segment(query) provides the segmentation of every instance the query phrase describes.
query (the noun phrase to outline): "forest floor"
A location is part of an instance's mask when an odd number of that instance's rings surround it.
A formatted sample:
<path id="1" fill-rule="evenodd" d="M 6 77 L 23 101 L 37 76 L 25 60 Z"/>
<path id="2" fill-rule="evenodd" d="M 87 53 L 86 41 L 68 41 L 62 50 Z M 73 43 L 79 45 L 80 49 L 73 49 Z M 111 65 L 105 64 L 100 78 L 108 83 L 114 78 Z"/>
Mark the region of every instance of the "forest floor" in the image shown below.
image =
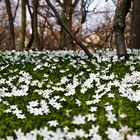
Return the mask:
<path id="1" fill-rule="evenodd" d="M 110 51 L 102 53 L 95 53 L 94 55 L 98 60 L 88 59 L 84 52 L 62 51 L 55 51 L 33 52 L 34 51 L 25 52 L 5 51 L 7 52 L 0 52 L 0 129 L 0 139 L 15 140 L 58 140 L 102 140 L 140 140 L 140 56 L 135 52 L 130 56 L 130 60 L 124 61 L 118 61 L 115 51 Z"/>

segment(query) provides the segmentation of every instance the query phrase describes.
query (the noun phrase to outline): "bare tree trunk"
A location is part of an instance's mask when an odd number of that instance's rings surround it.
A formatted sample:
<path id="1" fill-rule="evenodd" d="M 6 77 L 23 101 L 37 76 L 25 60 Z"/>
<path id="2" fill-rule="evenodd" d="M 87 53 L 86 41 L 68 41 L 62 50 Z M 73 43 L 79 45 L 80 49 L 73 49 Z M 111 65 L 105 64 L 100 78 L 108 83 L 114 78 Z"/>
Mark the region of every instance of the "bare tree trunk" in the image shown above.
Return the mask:
<path id="1" fill-rule="evenodd" d="M 131 29 L 131 35 L 130 46 L 131 48 L 140 49 L 140 0 L 133 0 L 132 15 L 132 22 L 131 27 L 132 31 Z"/>
<path id="2" fill-rule="evenodd" d="M 31 22 L 31 28 L 32 30 L 31 37 L 26 47 L 27 50 L 31 49 L 34 39 L 34 35 L 33 31 L 34 33 L 33 28 L 33 14 L 30 7 L 29 0 L 26 0 L 26 2 L 29 14 L 30 14 Z"/>
<path id="3" fill-rule="evenodd" d="M 72 29 L 72 16 L 73 12 L 72 7 L 73 9 L 72 5 L 72 1 L 70 0 L 64 0 L 63 3 L 62 9 L 61 18 L 63 22 L 64 23 L 65 23 L 66 28 L 69 29 L 70 32 Z M 61 28 L 60 35 L 60 48 L 62 49 L 66 48 L 71 49 L 73 48 L 73 40 L 65 30 L 64 28 Z"/>
<path id="4" fill-rule="evenodd" d="M 17 50 L 21 50 L 20 51 L 24 49 L 25 47 L 25 43 L 26 29 L 26 0 L 22 0 L 21 3 L 21 11 L 22 9 L 21 13 L 22 11 L 21 16 L 21 28 L 20 39 L 20 43 L 18 47 L 17 46 Z"/>
<path id="5" fill-rule="evenodd" d="M 131 0 L 118 0 L 118 1 L 115 13 L 114 21 L 114 25 L 113 25 L 115 36 L 115 40 L 117 52 L 118 58 L 122 57 L 123 55 L 127 60 L 128 56 L 127 51 L 126 49 L 124 35 L 124 30 L 126 25 L 125 24 L 125 19 L 128 12 L 131 6 Z"/>
<path id="6" fill-rule="evenodd" d="M 34 38 L 32 46 L 33 49 L 39 48 L 37 49 L 42 50 L 42 46 L 40 40 L 38 30 L 38 18 L 37 17 L 38 13 L 38 9 L 39 1 L 37 0 L 32 0 L 33 4 L 33 20 L 32 18 L 33 22 L 33 32 L 34 36 L 33 34 Z"/>
<path id="7" fill-rule="evenodd" d="M 14 25 L 14 19 L 12 13 L 11 5 L 10 0 L 5 0 L 6 8 L 8 16 L 9 23 L 10 37 L 11 41 L 10 39 L 11 43 L 11 45 L 9 47 L 10 51 L 11 50 L 15 49 L 15 38 Z"/>

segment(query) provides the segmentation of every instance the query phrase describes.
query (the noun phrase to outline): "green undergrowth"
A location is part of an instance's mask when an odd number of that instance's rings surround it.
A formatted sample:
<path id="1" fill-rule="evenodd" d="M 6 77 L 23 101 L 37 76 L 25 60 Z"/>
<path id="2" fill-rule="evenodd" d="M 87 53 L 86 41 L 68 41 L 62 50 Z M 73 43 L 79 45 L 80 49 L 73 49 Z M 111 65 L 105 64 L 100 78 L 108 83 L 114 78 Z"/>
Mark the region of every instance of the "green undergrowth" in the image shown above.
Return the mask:
<path id="1" fill-rule="evenodd" d="M 42 54 L 35 56 L 28 56 L 28 60 L 24 55 L 19 56 L 18 60 L 14 62 L 9 59 L 11 58 L 5 58 L 5 56 L 0 56 L 2 62 L 0 62 L 1 67 L 0 72 L 0 79 L 6 79 L 4 83 L 0 80 L 0 94 L 2 94 L 1 89 L 6 88 L 5 92 L 11 92 L 13 87 L 12 88 L 11 84 L 21 90 L 23 85 L 27 86 L 27 82 L 25 81 L 19 82 L 20 77 L 24 77 L 24 73 L 22 76 L 19 72 L 24 71 L 30 75 L 31 77 L 28 87 L 28 95 L 18 96 L 4 97 L 6 96 L 0 96 L 2 101 L 0 103 L 0 138 L 5 138 L 8 136 L 13 136 L 16 140 L 15 130 L 21 129 L 24 133 L 28 133 L 32 130 L 47 127 L 51 130 L 55 131 L 57 127 L 49 126 L 48 121 L 54 120 L 58 120 L 58 127 L 62 129 L 67 126 L 70 132 L 75 130 L 75 128 L 82 129 L 86 132 L 90 129 L 92 125 L 99 126 L 99 132 L 100 136 L 104 139 L 108 139 L 106 132 L 108 127 L 114 128 L 118 130 L 123 126 L 127 125 L 130 129 L 129 133 L 133 135 L 136 131 L 140 136 L 140 111 L 137 107 L 140 103 L 140 102 L 131 101 L 126 97 L 122 97 L 118 87 L 112 86 L 111 89 L 96 102 L 88 106 L 87 101 L 94 100 L 93 95 L 96 95 L 98 87 L 97 82 L 93 80 L 92 86 L 85 91 L 85 93 L 81 93 L 82 84 L 89 78 L 91 73 L 96 74 L 100 81 L 101 85 L 105 85 L 108 86 L 108 83 L 118 79 L 120 83 L 127 73 L 131 75 L 132 71 L 140 72 L 140 63 L 137 58 L 130 66 L 123 62 L 115 62 L 109 61 L 95 62 L 90 59 L 80 58 L 82 57 L 76 56 L 70 57 L 66 55 L 65 57 L 55 57 L 51 59 L 44 54 Z M 37 101 L 45 100 L 50 110 L 49 114 L 37 115 L 33 115 L 28 111 L 27 107 L 31 101 Z M 46 90 L 52 90 L 55 88 L 64 88 L 64 91 L 59 91 L 55 90 L 50 93 L 50 99 L 58 96 L 65 99 L 64 101 L 56 100 L 60 102 L 62 107 L 59 109 L 54 108 L 53 106 L 49 104 L 49 99 L 44 97 L 37 92 L 38 89 L 40 93 Z M 95 121 L 88 121 L 84 124 L 76 125 L 72 123 L 73 117 L 79 114 L 85 116 L 89 114 L 94 114 L 96 119 Z M 18 119 L 16 115 L 12 113 L 8 113 L 4 112 L 12 105 L 16 105 L 19 110 L 22 110 L 22 113 L 27 117 L 23 119 Z M 78 80 L 79 84 L 75 88 L 75 94 L 68 96 L 65 95 L 67 91 L 66 89 L 68 84 L 73 84 L 75 76 Z M 112 113 L 115 114 L 116 121 L 112 123 L 108 121 L 106 116 L 107 112 L 104 107 L 108 105 L 113 105 Z M 67 77 L 68 81 L 64 84 L 59 84 L 62 77 Z M 112 79 L 104 79 L 103 76 L 104 75 L 109 77 L 112 73 L 116 76 Z M 91 107 L 97 107 L 97 111 L 93 112 L 90 111 Z M 135 85 L 133 88 L 135 91 L 139 89 L 139 85 Z M 37 81 L 37 85 L 31 85 L 32 81 Z M 108 97 L 109 92 L 115 96 L 111 97 Z M 106 90 L 104 89 L 98 92 L 100 94 Z M 76 100 L 80 101 L 80 105 L 76 104 Z M 133 71 L 129 68 L 132 66 L 135 68 Z M 38 136 L 38 140 L 44 139 L 40 136 Z M 121 117 L 121 114 L 125 114 L 125 118 Z M 80 140 L 87 138 L 76 138 Z M 21 61 L 26 59 L 29 61 Z M 14 58 L 15 56 L 13 53 L 12 55 Z M 4 103 L 8 101 L 8 104 Z M 139 82 L 135 84 L 140 84 Z M 46 77 L 43 75 L 47 75 Z"/>

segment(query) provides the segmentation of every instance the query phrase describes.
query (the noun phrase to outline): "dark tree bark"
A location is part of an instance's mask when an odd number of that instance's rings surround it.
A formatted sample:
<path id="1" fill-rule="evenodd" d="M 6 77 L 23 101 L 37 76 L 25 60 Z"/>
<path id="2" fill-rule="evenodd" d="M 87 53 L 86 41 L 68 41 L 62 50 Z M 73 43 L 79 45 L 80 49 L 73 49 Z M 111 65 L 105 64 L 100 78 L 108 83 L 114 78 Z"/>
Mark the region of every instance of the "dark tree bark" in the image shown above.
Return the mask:
<path id="1" fill-rule="evenodd" d="M 74 10 L 80 0 L 73 0 L 75 1 L 69 0 L 63 0 L 63 2 L 59 1 L 61 0 L 56 0 L 57 4 L 58 3 L 61 8 L 61 18 L 63 22 L 67 28 L 68 29 L 70 30 L 68 31 L 72 31 L 72 16 L 74 12 Z M 75 49 L 73 40 L 65 30 L 64 28 L 61 28 L 60 35 L 60 49 L 68 48 L 69 49 Z"/>
<path id="2" fill-rule="evenodd" d="M 128 12 L 131 6 L 131 0 L 118 0 L 118 1 L 115 13 L 114 19 L 114 23 L 113 27 L 115 35 L 115 40 L 117 52 L 118 58 L 122 57 L 123 55 L 127 60 L 128 56 L 125 44 L 124 34 L 124 30 L 126 25 L 125 24 L 125 19 Z"/>
<path id="3" fill-rule="evenodd" d="M 58 21 L 61 27 L 62 26 L 65 30 L 75 42 L 79 45 L 90 58 L 93 58 L 93 56 L 90 52 L 78 38 L 77 40 L 77 38 L 73 33 L 68 30 L 70 29 L 67 29 L 67 28 L 63 22 L 62 22 L 61 18 L 55 8 L 50 1 L 51 0 L 45 0 L 46 2 L 50 7 L 53 11 L 55 15 L 56 16 Z"/>
<path id="4" fill-rule="evenodd" d="M 26 47 L 27 50 L 31 49 L 33 43 L 34 37 L 33 31 L 34 33 L 33 28 L 33 14 L 30 7 L 29 0 L 26 0 L 26 2 L 30 16 L 31 20 L 31 28 L 32 30 L 31 37 Z"/>
<path id="5" fill-rule="evenodd" d="M 13 15 L 13 20 L 15 20 L 17 13 L 18 8 L 20 3 L 20 0 L 18 0 L 17 3 L 16 8 L 15 6 L 15 11 Z"/>
<path id="6" fill-rule="evenodd" d="M 14 24 L 14 19 L 12 13 L 11 5 L 10 0 L 5 0 L 6 8 L 8 16 L 9 23 L 10 37 L 11 41 L 10 39 L 11 43 L 11 45 L 9 47 L 10 50 L 14 50 L 15 48 L 15 37 Z"/>
<path id="7" fill-rule="evenodd" d="M 131 33 L 131 37 L 130 46 L 131 48 L 140 49 L 140 0 L 133 0 L 132 13 L 132 19 L 131 30 L 132 28 Z"/>
<path id="8" fill-rule="evenodd" d="M 42 50 L 42 46 L 40 40 L 38 30 L 38 17 L 37 19 L 38 11 L 39 1 L 37 0 L 32 0 L 33 6 L 33 19 L 32 17 L 33 22 L 32 20 L 33 25 L 33 29 L 32 29 L 34 36 L 33 34 L 34 38 L 32 46 L 32 50 L 33 49 L 39 48 L 37 49 Z"/>
<path id="9" fill-rule="evenodd" d="M 25 43 L 26 29 L 26 0 L 22 0 L 21 3 L 21 27 L 20 40 L 20 44 L 21 45 L 17 46 L 17 50 L 21 51 L 22 50 L 25 48 Z"/>
<path id="10" fill-rule="evenodd" d="M 65 23 L 66 28 L 69 29 L 70 32 L 72 29 L 72 20 L 73 8 L 72 1 L 70 0 L 64 0 L 63 3 L 61 15 L 61 20 L 62 18 L 63 23 Z M 64 28 L 61 28 L 60 35 L 60 49 L 64 49 L 64 47 L 70 49 L 72 49 L 74 45 L 73 44 L 73 40 L 65 30 Z"/>

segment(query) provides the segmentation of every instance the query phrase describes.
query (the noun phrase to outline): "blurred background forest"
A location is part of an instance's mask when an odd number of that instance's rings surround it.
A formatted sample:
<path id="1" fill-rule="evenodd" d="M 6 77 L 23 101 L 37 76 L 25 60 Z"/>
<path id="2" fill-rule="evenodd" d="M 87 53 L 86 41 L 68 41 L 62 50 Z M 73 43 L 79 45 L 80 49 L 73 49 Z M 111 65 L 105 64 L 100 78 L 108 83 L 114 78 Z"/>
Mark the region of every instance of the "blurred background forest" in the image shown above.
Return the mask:
<path id="1" fill-rule="evenodd" d="M 73 39 L 69 35 L 60 25 L 53 12 L 47 4 L 45 0 L 4 0 L 0 0 L 0 50 L 17 50 L 19 51 L 31 49 L 36 50 L 41 50 L 46 49 L 50 50 L 67 49 L 79 50 L 80 49 Z M 54 5 L 66 27 L 72 32 L 73 32 L 76 37 L 81 40 L 86 47 L 93 50 L 100 49 L 110 48 L 110 49 L 114 48 L 114 41 L 112 25 L 116 5 L 115 1 L 111 0 L 106 2 L 103 0 L 51 0 L 52 4 Z M 126 46 L 129 47 L 130 37 L 130 33 L 131 25 L 130 27 L 131 19 L 131 9 L 127 16 L 126 21 L 125 38 Z"/>

